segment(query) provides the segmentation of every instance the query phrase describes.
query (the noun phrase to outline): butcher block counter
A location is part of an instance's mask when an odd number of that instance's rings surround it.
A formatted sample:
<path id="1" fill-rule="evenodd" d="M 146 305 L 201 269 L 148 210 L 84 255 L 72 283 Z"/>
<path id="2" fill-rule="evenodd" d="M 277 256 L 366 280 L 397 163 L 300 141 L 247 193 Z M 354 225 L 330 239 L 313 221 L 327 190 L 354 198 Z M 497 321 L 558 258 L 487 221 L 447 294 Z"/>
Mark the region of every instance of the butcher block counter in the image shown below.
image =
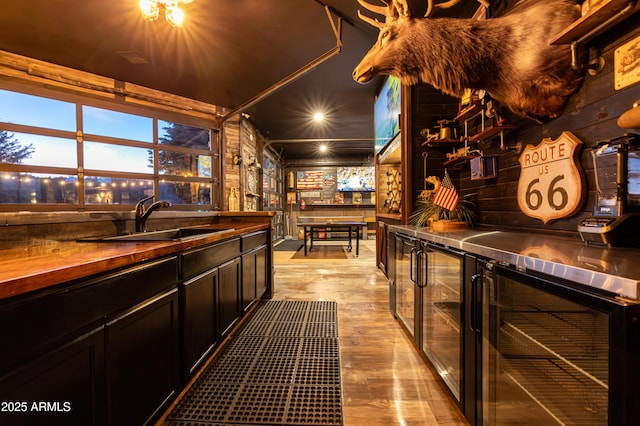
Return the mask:
<path id="1" fill-rule="evenodd" d="M 226 230 L 186 241 L 104 242 L 52 241 L 49 245 L 32 248 L 20 248 L 0 251 L 0 300 L 98 273 L 126 266 L 230 238 L 246 233 L 268 228 L 268 224 L 258 223 L 233 224 L 233 230 Z M 224 229 L 229 228 L 229 223 L 209 225 L 211 229 L 219 228 Z"/>

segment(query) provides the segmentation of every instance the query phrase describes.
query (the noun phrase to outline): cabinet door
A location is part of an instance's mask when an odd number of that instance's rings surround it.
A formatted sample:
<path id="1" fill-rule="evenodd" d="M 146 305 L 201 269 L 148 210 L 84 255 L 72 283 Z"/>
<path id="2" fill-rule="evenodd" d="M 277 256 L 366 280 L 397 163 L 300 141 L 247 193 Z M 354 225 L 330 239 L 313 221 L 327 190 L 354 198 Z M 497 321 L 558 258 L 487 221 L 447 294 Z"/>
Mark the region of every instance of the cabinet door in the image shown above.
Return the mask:
<path id="1" fill-rule="evenodd" d="M 54 351 L 39 358 L 13 373 L 2 378 L 0 383 L 0 425 L 101 425 L 105 423 L 104 366 L 104 329 L 100 327 L 93 331 L 74 340 Z"/>
<path id="2" fill-rule="evenodd" d="M 131 309 L 106 324 L 106 354 L 108 417 L 109 423 L 115 425 L 140 425 L 151 419 L 176 390 L 178 385 L 178 301 L 177 288 L 161 295 Z"/>
<path id="3" fill-rule="evenodd" d="M 248 252 L 242 256 L 242 308 L 244 312 L 254 301 L 256 297 L 256 255 L 255 251 Z"/>
<path id="4" fill-rule="evenodd" d="M 184 379 L 188 378 L 197 368 L 215 346 L 217 341 L 215 293 L 218 277 L 218 269 L 216 268 L 181 285 L 181 305 L 183 314 L 183 366 L 182 371 Z"/>
<path id="5" fill-rule="evenodd" d="M 218 271 L 218 287 L 217 291 L 218 297 L 218 330 L 220 338 L 226 336 L 240 317 L 240 259 L 238 258 L 219 266 Z"/>
<path id="6" fill-rule="evenodd" d="M 260 298 L 266 293 L 268 283 L 269 275 L 267 260 L 267 246 L 261 248 L 256 251 L 256 298 Z"/>

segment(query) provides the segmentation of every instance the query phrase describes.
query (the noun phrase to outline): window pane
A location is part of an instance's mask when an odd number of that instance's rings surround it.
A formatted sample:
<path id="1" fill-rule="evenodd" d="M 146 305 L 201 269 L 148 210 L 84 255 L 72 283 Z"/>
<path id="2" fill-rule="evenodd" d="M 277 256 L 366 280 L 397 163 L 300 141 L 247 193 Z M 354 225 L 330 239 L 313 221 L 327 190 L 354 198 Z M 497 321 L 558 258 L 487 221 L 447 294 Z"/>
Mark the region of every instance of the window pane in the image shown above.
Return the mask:
<path id="1" fill-rule="evenodd" d="M 60 167 L 77 168 L 77 161 L 76 140 L 22 133 L 11 133 L 0 131 L 0 163 Z"/>
<path id="2" fill-rule="evenodd" d="M 77 129 L 76 123 L 75 104 L 67 102 L 14 92 L 4 90 L 0 90 L 0 122 L 6 122 L 17 124 L 53 129 L 71 131 L 75 132 Z"/>
<path id="3" fill-rule="evenodd" d="M 199 177 L 211 177 L 211 156 L 201 155 L 196 155 L 167 151 L 158 151 L 159 173 L 178 176 L 190 177 L 194 176 Z"/>
<path id="4" fill-rule="evenodd" d="M 144 148 L 132 147 L 111 144 L 92 142 L 84 142 L 84 167 L 87 169 L 113 171 L 140 173 L 153 173 L 153 165 L 152 150 Z"/>
<path id="5" fill-rule="evenodd" d="M 134 204 L 144 198 L 154 194 L 153 180 L 147 180 L 123 178 L 115 178 L 90 176 L 85 178 L 85 204 Z"/>
<path id="6" fill-rule="evenodd" d="M 153 142 L 153 121 L 151 118 L 109 110 L 87 106 L 83 106 L 83 133 L 147 142 Z"/>
<path id="7" fill-rule="evenodd" d="M 160 181 L 160 199 L 170 201 L 172 204 L 203 205 L 206 210 L 211 206 L 211 185 L 207 184 L 187 182 Z"/>
<path id="8" fill-rule="evenodd" d="M 210 130 L 181 124 L 158 120 L 158 132 L 159 138 L 158 142 L 162 144 L 201 149 L 209 149 L 210 145 Z"/>
<path id="9" fill-rule="evenodd" d="M 77 176 L 28 173 L 15 173 L 3 172 L 0 178 L 0 203 L 7 204 L 29 203 L 34 204 L 46 203 L 53 204 L 73 204 L 77 203 L 78 196 L 77 187 Z"/>

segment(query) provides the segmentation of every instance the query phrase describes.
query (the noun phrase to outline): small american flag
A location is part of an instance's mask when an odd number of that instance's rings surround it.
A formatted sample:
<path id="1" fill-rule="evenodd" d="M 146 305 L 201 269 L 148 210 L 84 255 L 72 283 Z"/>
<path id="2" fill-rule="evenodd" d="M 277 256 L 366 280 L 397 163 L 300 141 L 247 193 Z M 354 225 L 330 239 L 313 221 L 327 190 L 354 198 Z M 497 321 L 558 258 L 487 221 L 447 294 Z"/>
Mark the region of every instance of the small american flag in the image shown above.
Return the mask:
<path id="1" fill-rule="evenodd" d="M 436 192 L 433 199 L 433 203 L 448 210 L 454 210 L 457 204 L 459 199 L 458 194 L 450 178 L 446 169 L 445 170 L 445 174 L 440 186 Z"/>

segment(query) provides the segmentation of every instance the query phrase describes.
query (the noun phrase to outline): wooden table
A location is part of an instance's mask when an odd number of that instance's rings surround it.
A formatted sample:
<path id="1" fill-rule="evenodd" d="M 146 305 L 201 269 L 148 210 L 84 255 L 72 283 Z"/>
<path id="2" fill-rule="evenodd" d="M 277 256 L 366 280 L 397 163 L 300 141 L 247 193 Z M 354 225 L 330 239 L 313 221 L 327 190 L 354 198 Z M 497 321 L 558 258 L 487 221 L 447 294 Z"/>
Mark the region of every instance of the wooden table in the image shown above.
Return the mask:
<path id="1" fill-rule="evenodd" d="M 304 243 L 304 255 L 307 256 L 307 239 L 310 240 L 309 252 L 313 249 L 314 233 L 316 233 L 321 229 L 331 228 L 332 231 L 340 229 L 348 231 L 348 251 L 352 251 L 352 235 L 355 230 L 356 244 L 356 256 L 359 256 L 359 243 L 361 231 L 362 228 L 367 226 L 366 222 L 362 221 L 336 221 L 332 220 L 328 221 L 321 221 L 315 220 L 310 222 L 299 221 L 297 224 L 298 227 L 303 227 L 304 231 L 304 235 L 303 239 Z"/>

